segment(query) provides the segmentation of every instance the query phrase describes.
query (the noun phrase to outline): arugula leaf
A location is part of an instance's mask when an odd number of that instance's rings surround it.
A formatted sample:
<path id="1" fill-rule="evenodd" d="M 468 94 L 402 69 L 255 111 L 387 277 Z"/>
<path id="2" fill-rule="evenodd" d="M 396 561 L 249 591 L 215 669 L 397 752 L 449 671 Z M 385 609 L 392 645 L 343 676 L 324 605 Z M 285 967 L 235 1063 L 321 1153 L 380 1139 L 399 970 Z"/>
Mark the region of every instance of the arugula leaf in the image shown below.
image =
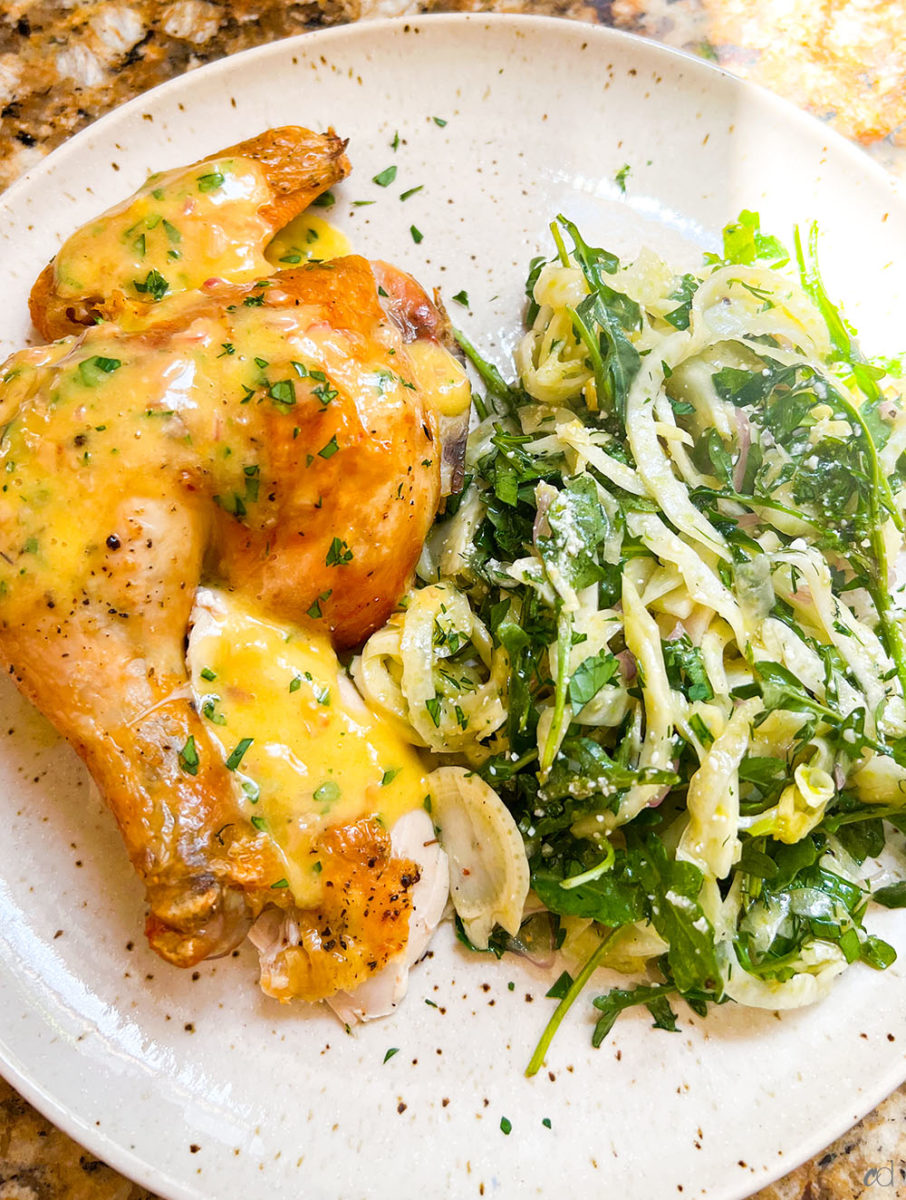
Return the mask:
<path id="1" fill-rule="evenodd" d="M 600 654 L 584 659 L 572 674 L 569 683 L 569 699 L 577 710 L 589 703 L 598 693 L 618 672 L 618 661 L 614 655 L 603 650 Z"/>
<path id="2" fill-rule="evenodd" d="M 698 903 L 703 877 L 699 868 L 686 861 L 671 860 L 661 839 L 654 833 L 641 838 L 633 837 L 631 843 L 630 868 L 649 896 L 650 916 L 655 929 L 668 944 L 667 959 L 672 977 L 680 991 L 711 991 L 719 993 L 721 989 L 721 977 L 711 926 Z"/>
<path id="3" fill-rule="evenodd" d="M 593 1004 L 602 1014 L 596 1023 L 592 1036 L 593 1047 L 598 1048 L 611 1031 L 619 1015 L 631 1007 L 644 1004 L 655 1019 L 654 1027 L 673 1031 L 677 1030 L 675 1015 L 670 1007 L 668 997 L 676 992 L 676 987 L 671 984 L 640 985 L 631 989 L 614 988 L 605 994 L 594 999 Z"/>
<path id="4" fill-rule="evenodd" d="M 723 232 L 723 262 L 748 265 L 758 260 L 767 260 L 774 266 L 780 267 L 789 262 L 789 253 L 777 238 L 761 233 L 759 213 L 744 209 L 739 215 L 736 222 L 732 222 L 725 226 Z M 709 261 L 715 261 L 714 256 L 708 256 Z"/>
<path id="5" fill-rule="evenodd" d="M 599 501 L 594 480 L 588 475 L 581 475 L 570 480 L 549 506 L 546 516 L 551 532 L 549 536 L 537 538 L 538 552 L 555 587 L 557 579 L 564 579 L 573 589 L 581 589 L 601 579 L 602 572 L 597 560 L 596 551 L 607 535 L 609 528 L 608 519 Z"/>
<path id="6" fill-rule="evenodd" d="M 873 893 L 871 899 L 886 908 L 906 908 L 906 881 L 902 880 L 880 888 Z"/>
<path id="7" fill-rule="evenodd" d="M 662 642 L 662 652 L 669 682 L 674 689 L 683 692 L 690 701 L 710 701 L 714 695 L 702 658 L 701 650 L 693 645 L 688 635 Z"/>
<path id="8" fill-rule="evenodd" d="M 569 877 L 557 873 L 554 867 L 544 866 L 532 872 L 531 880 L 532 888 L 547 908 L 562 915 L 573 915 L 593 919 L 610 928 L 622 926 L 644 918 L 646 911 L 645 897 L 639 884 L 625 874 L 625 857 L 617 856 L 619 866 L 591 881 L 572 888 L 561 887 L 563 879 Z"/>
<path id="9" fill-rule="evenodd" d="M 690 320 L 692 299 L 701 282 L 697 276 L 687 273 L 682 276 L 679 286 L 670 294 L 669 298 L 680 302 L 678 307 L 665 315 L 664 319 L 678 330 L 688 329 Z"/>

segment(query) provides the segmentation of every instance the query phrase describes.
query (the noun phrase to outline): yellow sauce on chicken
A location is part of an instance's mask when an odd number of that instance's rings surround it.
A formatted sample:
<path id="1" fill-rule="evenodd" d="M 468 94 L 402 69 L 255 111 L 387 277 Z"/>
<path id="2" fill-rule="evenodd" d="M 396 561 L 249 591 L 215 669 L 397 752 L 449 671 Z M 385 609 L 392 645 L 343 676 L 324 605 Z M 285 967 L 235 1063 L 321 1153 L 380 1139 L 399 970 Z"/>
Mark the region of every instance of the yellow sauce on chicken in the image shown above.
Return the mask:
<path id="1" fill-rule="evenodd" d="M 97 534 L 122 536 L 118 514 L 123 491 L 153 499 L 168 495 L 174 468 L 194 475 L 200 468 L 213 483 L 217 506 L 238 519 L 265 510 L 274 470 L 267 418 L 279 414 L 289 436 L 301 420 L 317 421 L 317 441 L 308 456 L 300 486 L 317 508 L 322 476 L 344 462 L 343 451 L 361 435 L 356 416 L 337 397 L 367 392 L 387 407 L 406 400 L 411 363 L 400 361 L 398 372 L 388 371 L 384 345 L 358 338 L 355 345 L 302 308 L 274 309 L 258 303 L 263 290 L 220 317 L 206 309 L 165 341 L 136 339 L 115 326 L 98 325 L 79 342 L 68 341 L 20 352 L 4 373 L 0 421 L 8 422 L 0 446 L 0 523 L 7 534 L 0 563 L 0 593 L 13 607 L 20 596 L 27 604 L 36 591 L 58 596 L 80 572 L 86 554 L 100 548 L 84 522 L 87 511 Z M 187 294 L 155 306 L 156 320 L 191 309 L 194 300 Z M 349 530 L 337 526 L 336 536 L 349 540 Z"/>
<path id="2" fill-rule="evenodd" d="M 452 417 L 459 416 L 467 411 L 471 403 L 471 389 L 466 371 L 445 347 L 436 342 L 426 341 L 417 341 L 409 344 L 407 349 L 420 390 L 432 396 L 436 411 L 442 416 Z"/>
<path id="3" fill-rule="evenodd" d="M 109 295 L 115 286 L 132 299 L 153 300 L 202 286 L 212 276 L 239 282 L 249 281 L 271 273 L 271 265 L 261 252 L 271 233 L 271 226 L 258 212 L 272 197 L 262 166 L 249 158 L 211 159 L 194 167 L 151 176 L 137 193 L 78 231 L 64 245 L 55 259 L 56 287 L 61 296 L 79 296 L 95 291 Z"/>
<path id="4" fill-rule="evenodd" d="M 375 816 L 388 831 L 400 816 L 422 804 L 429 789 L 416 751 L 366 705 L 340 666 L 327 638 L 267 619 L 234 594 L 202 591 L 189 646 L 188 663 L 193 690 L 211 736 L 227 763 L 238 758 L 234 773 L 242 791 L 243 810 L 256 827 L 272 836 L 285 855 L 287 880 L 298 907 L 316 907 L 322 895 L 321 866 L 312 844 L 327 827 L 347 826 L 364 817 Z"/>
<path id="5" fill-rule="evenodd" d="M 265 257 L 274 269 L 279 270 L 311 260 L 327 260 L 351 253 L 351 243 L 345 235 L 321 218 L 306 210 L 275 235 L 265 250 Z"/>

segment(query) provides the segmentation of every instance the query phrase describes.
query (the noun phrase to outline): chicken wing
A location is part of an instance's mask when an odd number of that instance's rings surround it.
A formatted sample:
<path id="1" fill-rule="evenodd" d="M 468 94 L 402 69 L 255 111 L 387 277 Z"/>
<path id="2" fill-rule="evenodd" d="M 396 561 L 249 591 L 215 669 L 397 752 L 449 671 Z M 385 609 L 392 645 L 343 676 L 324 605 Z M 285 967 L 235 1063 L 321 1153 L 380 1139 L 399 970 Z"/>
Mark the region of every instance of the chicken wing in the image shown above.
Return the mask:
<path id="1" fill-rule="evenodd" d="M 278 848 L 246 815 L 236 770 L 244 749 L 239 742 L 225 759 L 192 701 L 185 665 L 185 635 L 197 587 L 205 579 L 233 588 L 268 612 L 326 631 L 337 645 L 356 645 L 386 618 L 408 581 L 439 499 L 438 405 L 454 382 L 468 391 L 461 368 L 440 345 L 444 320 L 413 281 L 381 266 L 381 297 L 373 268 L 362 258 L 350 257 L 283 272 L 252 285 L 208 281 L 201 290 L 121 313 L 120 325 L 105 322 L 54 345 L 21 351 L 0 368 L 0 463 L 0 656 L 19 685 L 83 757 L 120 826 L 129 853 L 146 886 L 149 900 L 148 937 L 159 954 L 182 966 L 231 949 L 266 904 L 292 905 Z M 324 845 L 347 882 L 379 848 L 379 831 L 362 827 Z M 405 893 L 406 864 L 386 876 L 390 895 Z"/>
<path id="2" fill-rule="evenodd" d="M 164 298 L 199 287 L 213 276 L 235 282 L 251 281 L 272 273 L 263 251 L 276 232 L 350 171 L 343 141 L 330 131 L 321 135 L 292 125 L 268 131 L 191 166 L 151 176 L 137 192 L 73 234 L 35 282 L 30 299 L 31 318 L 42 336 L 49 340 L 77 332 L 101 318 L 115 320 L 124 310 L 145 308 Z"/>

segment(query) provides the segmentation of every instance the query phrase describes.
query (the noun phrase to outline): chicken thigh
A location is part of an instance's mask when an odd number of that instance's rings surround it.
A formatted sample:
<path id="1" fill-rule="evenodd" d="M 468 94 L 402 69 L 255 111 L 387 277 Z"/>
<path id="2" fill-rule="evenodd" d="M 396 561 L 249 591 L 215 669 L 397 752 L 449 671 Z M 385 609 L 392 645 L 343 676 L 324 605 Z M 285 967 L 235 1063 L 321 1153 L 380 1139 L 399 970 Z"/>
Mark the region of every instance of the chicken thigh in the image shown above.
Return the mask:
<path id="1" fill-rule="evenodd" d="M 413 281 L 388 267 L 349 257 L 282 272 L 252 284 L 217 281 L 88 328 L 78 337 L 19 352 L 0 371 L 0 421 L 6 426 L 0 447 L 0 657 L 24 693 L 48 716 L 84 759 L 121 828 L 128 851 L 148 890 L 148 940 L 165 959 L 184 966 L 233 948 L 265 905 L 294 903 L 277 846 L 247 815 L 237 775 L 242 741 L 225 758 L 193 700 L 186 671 L 185 639 L 196 591 L 203 579 L 234 590 L 267 613 L 328 633 L 338 647 L 358 644 L 386 618 L 406 586 L 440 496 L 439 412 L 455 387 L 468 391 L 462 370 L 442 346 L 443 317 Z M 334 862 L 339 886 L 355 888 L 377 861 L 381 894 L 394 897 L 382 945 L 405 941 L 407 889 L 419 878 L 411 863 L 389 857 L 389 838 L 377 822 L 324 835 L 325 861 Z"/>
<path id="2" fill-rule="evenodd" d="M 270 130 L 193 165 L 154 175 L 132 196 L 78 230 L 66 242 L 35 283 L 30 299 L 32 321 L 46 340 L 77 333 L 101 319 L 115 320 L 124 312 L 142 310 L 164 298 L 200 287 L 213 276 L 240 283 L 269 275 L 272 269 L 263 252 L 274 234 L 350 171 L 344 142 L 331 131 L 319 134 L 294 125 Z"/>

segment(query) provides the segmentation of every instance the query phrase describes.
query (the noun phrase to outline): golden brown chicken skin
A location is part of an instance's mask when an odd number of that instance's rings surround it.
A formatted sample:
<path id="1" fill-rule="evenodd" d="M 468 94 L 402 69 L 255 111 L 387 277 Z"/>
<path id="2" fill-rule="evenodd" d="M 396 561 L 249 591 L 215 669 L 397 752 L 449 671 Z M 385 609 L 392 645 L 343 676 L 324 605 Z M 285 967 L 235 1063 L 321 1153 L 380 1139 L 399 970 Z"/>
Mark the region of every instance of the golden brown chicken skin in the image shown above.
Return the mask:
<path id="1" fill-rule="evenodd" d="M 263 906 L 292 903 L 274 846 L 243 814 L 236 770 L 240 745 L 224 759 L 194 707 L 184 664 L 186 630 L 197 585 L 211 579 L 257 599 L 265 611 L 330 632 L 340 645 L 357 644 L 384 620 L 405 588 L 439 500 L 439 456 L 436 410 L 421 383 L 418 349 L 429 345 L 436 365 L 438 316 L 412 282 L 381 266 L 382 290 L 410 297 L 392 319 L 386 314 L 371 265 L 351 257 L 279 273 L 263 284 L 210 284 L 201 291 L 165 300 L 146 313 L 90 328 L 80 338 L 19 352 L 0 369 L 0 480 L 0 657 L 18 684 L 81 754 L 120 825 L 128 851 L 148 890 L 150 944 L 168 960 L 184 966 L 235 946 Z M 402 881 L 412 864 L 395 867 Z"/>
<path id="2" fill-rule="evenodd" d="M 100 318 L 116 320 L 124 313 L 146 308 L 166 297 L 200 287 L 213 276 L 240 283 L 269 275 L 272 269 L 263 253 L 274 234 L 350 171 L 344 142 L 331 131 L 321 134 L 294 125 L 270 130 L 187 167 L 151 176 L 135 194 L 76 231 L 39 276 L 30 295 L 30 315 L 41 336 L 49 340 L 79 332 Z"/>

